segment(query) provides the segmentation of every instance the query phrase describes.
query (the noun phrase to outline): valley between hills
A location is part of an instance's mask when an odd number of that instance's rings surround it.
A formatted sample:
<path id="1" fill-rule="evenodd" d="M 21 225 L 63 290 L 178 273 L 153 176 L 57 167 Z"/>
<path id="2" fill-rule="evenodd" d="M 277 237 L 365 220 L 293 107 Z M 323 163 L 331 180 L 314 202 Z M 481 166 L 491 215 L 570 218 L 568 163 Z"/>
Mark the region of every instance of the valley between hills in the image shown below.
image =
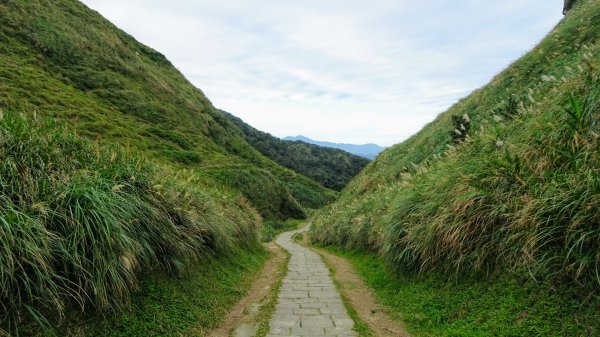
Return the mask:
<path id="1" fill-rule="evenodd" d="M 359 149 L 301 139 L 283 140 L 256 129 L 231 113 L 219 109 L 161 53 L 141 43 L 78 0 L 0 0 L 0 336 L 133 336 L 600 336 L 600 0 L 576 0 L 556 27 L 534 48 L 405 141 L 384 149 L 370 143 Z M 340 146 L 359 155 L 331 147 Z"/>

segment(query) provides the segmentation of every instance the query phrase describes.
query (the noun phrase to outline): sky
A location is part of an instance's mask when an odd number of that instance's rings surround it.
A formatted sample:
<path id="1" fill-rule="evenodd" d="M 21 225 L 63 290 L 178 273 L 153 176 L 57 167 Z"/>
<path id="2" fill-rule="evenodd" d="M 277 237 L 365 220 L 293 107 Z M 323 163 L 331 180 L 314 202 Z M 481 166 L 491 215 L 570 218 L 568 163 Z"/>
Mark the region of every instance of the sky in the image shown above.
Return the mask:
<path id="1" fill-rule="evenodd" d="M 318 140 L 360 144 L 373 143 L 388 146 L 405 140 L 461 98 L 490 81 L 492 77 L 536 45 L 561 20 L 562 0 L 513 0 L 493 1 L 471 0 L 435 0 L 419 1 L 397 0 L 305 0 L 301 1 L 251 0 L 82 0 L 85 4 L 97 11 L 141 42 L 161 52 L 196 86 L 202 90 L 216 107 L 236 115 L 255 127 L 279 137 L 302 135 Z"/>

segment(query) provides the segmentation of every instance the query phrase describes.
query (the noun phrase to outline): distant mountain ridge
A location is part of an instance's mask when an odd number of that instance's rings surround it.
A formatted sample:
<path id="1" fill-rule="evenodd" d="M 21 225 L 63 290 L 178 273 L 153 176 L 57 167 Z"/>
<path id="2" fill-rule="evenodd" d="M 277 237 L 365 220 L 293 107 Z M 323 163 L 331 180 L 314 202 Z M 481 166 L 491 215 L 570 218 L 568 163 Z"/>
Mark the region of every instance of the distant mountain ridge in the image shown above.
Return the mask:
<path id="1" fill-rule="evenodd" d="M 294 137 L 290 136 L 283 138 L 283 140 L 288 141 L 300 141 L 325 147 L 340 149 L 350 153 L 364 157 L 369 159 L 373 159 L 381 152 L 386 148 L 373 143 L 363 144 L 362 145 L 342 143 L 338 143 L 323 141 L 317 141 L 301 135 L 299 135 Z"/>
<path id="2" fill-rule="evenodd" d="M 285 167 L 313 179 L 324 187 L 339 191 L 347 185 L 349 181 L 368 165 L 370 160 L 362 156 L 356 155 L 340 149 L 321 146 L 304 141 L 286 141 L 265 132 L 257 130 L 239 118 L 224 111 L 220 111 L 241 130 L 243 136 L 248 143 L 265 156 Z"/>

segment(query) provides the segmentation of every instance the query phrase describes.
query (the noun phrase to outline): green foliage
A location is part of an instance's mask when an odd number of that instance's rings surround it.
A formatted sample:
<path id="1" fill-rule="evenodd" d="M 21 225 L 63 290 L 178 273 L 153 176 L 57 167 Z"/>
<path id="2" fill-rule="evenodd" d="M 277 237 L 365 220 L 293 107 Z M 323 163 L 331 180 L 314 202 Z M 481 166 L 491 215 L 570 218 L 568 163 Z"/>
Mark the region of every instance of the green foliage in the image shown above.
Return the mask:
<path id="1" fill-rule="evenodd" d="M 295 199 L 285 194 L 289 193 L 283 183 L 275 179 L 267 170 L 261 169 L 251 166 L 239 167 L 231 170 L 221 169 L 206 172 L 216 180 L 232 186 L 238 190 L 247 198 L 261 211 L 261 215 L 268 219 L 276 219 L 280 217 L 298 219 L 307 217 L 302 208 Z"/>
<path id="2" fill-rule="evenodd" d="M 208 260 L 204 263 L 192 266 L 187 273 L 179 275 L 168 275 L 160 272 L 146 273 L 140 282 L 139 289 L 132 297 L 128 310 L 106 313 L 102 315 L 91 313 L 83 315 L 72 312 L 65 318 L 65 322 L 59 326 L 46 329 L 34 329 L 30 326 L 23 329 L 21 335 L 41 337 L 110 336 L 159 336 L 206 335 L 206 332 L 218 326 L 230 307 L 242 296 L 251 285 L 252 275 L 258 272 L 267 255 L 263 249 L 251 249 L 237 252 L 231 255 Z"/>
<path id="3" fill-rule="evenodd" d="M 166 130 L 161 128 L 155 127 L 151 127 L 148 132 L 161 138 L 169 141 L 180 147 L 180 148 L 185 150 L 189 150 L 194 149 L 195 145 L 193 141 L 179 132 L 171 130 Z"/>
<path id="4" fill-rule="evenodd" d="M 241 130 L 244 137 L 251 145 L 264 155 L 281 165 L 315 180 L 325 187 L 340 191 L 357 174 L 369 163 L 368 159 L 337 149 L 323 147 L 299 141 L 284 141 L 267 133 L 255 129 L 240 119 L 226 112 L 222 112 Z"/>
<path id="5" fill-rule="evenodd" d="M 161 270 L 170 273 L 179 273 L 192 264 L 216 254 L 226 254 L 256 246 L 259 217 L 248 218 L 248 206 L 224 195 L 228 204 L 215 203 L 212 196 L 180 184 L 166 171 L 155 172 L 155 168 L 138 160 L 118 147 L 112 147 L 107 150 L 64 131 L 49 123 L 32 122 L 12 112 L 4 111 L 0 123 L 0 244 L 5 248 L 0 259 L 0 302 L 4 310 L 0 314 L 0 331 L 15 332 L 30 320 L 55 325 L 68 309 L 111 310 L 123 308 L 138 285 L 140 271 Z"/>
<path id="6" fill-rule="evenodd" d="M 369 287 L 373 289 L 379 301 L 388 308 L 392 318 L 401 319 L 413 336 L 595 336 L 600 334 L 600 302 L 597 297 L 589 297 L 586 293 L 563 284 L 544 280 L 537 282 L 522 276 L 512 274 L 492 277 L 488 279 L 470 278 L 449 279 L 436 273 L 419 276 L 408 274 L 391 273 L 377 254 L 354 251 L 331 250 L 335 253 L 339 254 L 350 260 Z"/>
<path id="7" fill-rule="evenodd" d="M 341 246 L 378 251 L 384 255 L 388 263 L 398 269 L 418 273 L 440 273 L 446 276 L 461 275 L 492 275 L 513 270 L 538 278 L 559 281 L 567 287 L 582 288 L 596 296 L 600 289 L 600 212 L 600 127 L 598 121 L 600 114 L 600 28 L 597 24 L 600 13 L 600 2 L 582 1 L 536 48 L 493 79 L 489 84 L 459 102 L 407 141 L 385 151 L 347 186 L 337 202 L 318 212 L 313 221 L 313 238 L 319 242 Z M 464 122 L 465 115 L 470 122 L 468 136 L 455 138 L 449 132 Z M 573 294 L 565 293 L 565 301 Z"/>
<path id="8" fill-rule="evenodd" d="M 512 118 L 519 114 L 520 109 L 525 108 L 522 102 L 527 100 L 527 97 L 520 97 L 514 94 L 508 96 L 506 103 L 503 100 L 499 106 L 499 111 L 498 111 L 500 115 L 506 118 Z"/>
<path id="9" fill-rule="evenodd" d="M 593 117 L 595 107 L 589 107 L 582 108 L 580 103 L 576 100 L 573 94 L 569 94 L 569 103 L 570 107 L 566 111 L 570 118 L 567 122 L 571 131 L 575 133 L 583 132 L 585 137 L 586 133 L 593 132 L 597 119 L 594 115 Z M 587 104 L 597 104 L 596 102 L 592 101 Z"/>
<path id="10" fill-rule="evenodd" d="M 199 154 L 195 151 L 181 150 L 164 150 L 160 151 L 167 156 L 173 161 L 189 165 L 194 164 L 198 164 L 202 161 Z"/>
<path id="11" fill-rule="evenodd" d="M 289 219 L 286 221 L 276 221 L 268 220 L 264 222 L 261 232 L 261 240 L 264 242 L 269 242 L 273 240 L 278 234 L 289 231 L 297 229 L 298 225 L 304 220 L 295 220 Z"/>
<path id="12" fill-rule="evenodd" d="M 227 188 L 234 192 L 242 181 L 248 182 L 243 171 L 237 178 L 235 168 L 239 166 L 254 166 L 255 170 L 268 171 L 274 186 L 247 186 L 247 189 L 269 190 L 269 195 L 279 194 L 276 199 L 286 199 L 284 203 L 299 208 L 289 213 L 301 213 L 306 208 L 316 208 L 332 201 L 336 194 L 311 180 L 278 165 L 261 154 L 245 141 L 237 127 L 212 105 L 202 92 L 193 86 L 163 55 L 140 43 L 76 0 L 38 0 L 30 1 L 9 0 L 0 2 L 0 45 L 2 49 L 0 56 L 0 107 L 37 112 L 74 127 L 79 134 L 104 143 L 118 143 L 153 161 L 169 165 L 174 169 L 191 169 L 195 175 L 203 177 L 202 186 Z M 249 197 L 249 201 L 264 215 L 280 219 L 287 215 L 275 213 Z M 218 168 L 228 171 L 229 181 L 210 179 Z"/>
<path id="13" fill-rule="evenodd" d="M 189 273 L 174 278 L 166 275 L 153 275 L 144 279 L 140 286 L 140 290 L 132 300 L 132 310 L 124 314 L 110 316 L 105 319 L 93 318 L 94 325 L 89 323 L 85 335 L 92 336 L 118 337 L 155 336 L 205 335 L 207 330 L 216 328 L 231 306 L 244 294 L 249 286 L 248 275 L 260 271 L 267 254 L 263 251 L 254 249 L 208 262 L 194 267 Z"/>

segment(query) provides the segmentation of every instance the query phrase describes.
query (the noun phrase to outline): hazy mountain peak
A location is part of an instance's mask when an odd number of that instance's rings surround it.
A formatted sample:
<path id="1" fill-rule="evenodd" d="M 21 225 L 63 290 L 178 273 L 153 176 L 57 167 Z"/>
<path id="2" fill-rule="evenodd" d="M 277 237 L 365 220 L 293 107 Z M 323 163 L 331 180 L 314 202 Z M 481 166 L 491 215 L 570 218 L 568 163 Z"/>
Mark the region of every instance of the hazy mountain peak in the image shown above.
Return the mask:
<path id="1" fill-rule="evenodd" d="M 300 141 L 325 147 L 335 148 L 343 150 L 366 158 L 373 159 L 382 151 L 387 148 L 373 143 L 361 144 L 337 143 L 331 142 L 314 140 L 302 135 L 298 135 L 296 136 L 290 136 L 283 138 L 283 140 L 290 141 Z"/>

